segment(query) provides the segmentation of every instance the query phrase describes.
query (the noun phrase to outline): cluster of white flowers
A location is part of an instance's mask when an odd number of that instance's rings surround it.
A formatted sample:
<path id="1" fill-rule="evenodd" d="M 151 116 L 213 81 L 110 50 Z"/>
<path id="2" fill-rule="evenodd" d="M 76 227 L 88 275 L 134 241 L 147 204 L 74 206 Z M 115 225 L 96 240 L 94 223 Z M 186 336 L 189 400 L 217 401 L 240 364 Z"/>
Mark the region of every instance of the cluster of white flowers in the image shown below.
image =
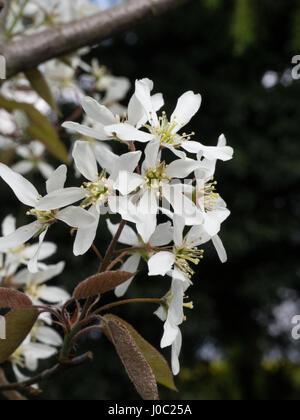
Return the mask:
<path id="1" fill-rule="evenodd" d="M 50 242 L 44 242 L 41 247 L 39 244 L 29 245 L 23 244 L 16 248 L 12 248 L 2 249 L 0 255 L 0 284 L 3 286 L 18 289 L 24 292 L 31 300 L 34 305 L 60 305 L 69 299 L 69 294 L 62 288 L 47 285 L 46 283 L 63 272 L 66 263 L 62 262 L 55 265 L 48 265 L 43 262 L 56 253 L 57 246 Z M 57 352 L 57 348 L 62 345 L 62 339 L 58 333 L 53 329 L 51 316 L 47 313 L 42 313 L 30 334 L 18 349 L 10 358 L 14 372 L 19 381 L 27 379 L 21 371 L 25 368 L 30 371 L 35 371 L 38 367 L 38 361 L 42 359 L 47 359 L 52 356 Z M 2 226 L 2 232 L 4 238 L 16 232 L 16 221 L 14 217 L 10 215 L 4 219 Z M 36 263 L 39 271 L 34 273 L 30 268 L 30 264 L 37 254 L 38 249 L 39 251 Z"/>
<path id="2" fill-rule="evenodd" d="M 218 235 L 222 224 L 230 214 L 225 202 L 216 191 L 214 176 L 217 160 L 227 161 L 233 158 L 233 149 L 227 145 L 224 135 L 220 136 L 217 146 L 208 147 L 193 139 L 196 133 L 186 134 L 183 129 L 197 113 L 201 105 L 201 96 L 190 91 L 180 97 L 175 110 L 169 119 L 165 112 L 158 114 L 164 103 L 162 94 L 152 94 L 154 86 L 150 79 L 136 80 L 135 91 L 125 112 L 120 116 L 107 106 L 91 97 L 85 97 L 82 103 L 86 116 L 83 124 L 66 122 L 63 126 L 77 138 L 72 154 L 76 170 L 85 178 L 79 186 L 65 187 L 67 169 L 64 164 L 51 174 L 46 183 L 46 195 L 40 195 L 34 186 L 21 175 L 0 163 L 0 176 L 12 189 L 19 200 L 30 208 L 26 215 L 36 220 L 0 238 L 0 251 L 17 249 L 34 237 L 39 236 L 39 244 L 28 260 L 28 271 L 39 277 L 40 261 L 46 232 L 59 220 L 77 229 L 73 250 L 76 256 L 85 254 L 92 246 L 97 236 L 99 219 L 108 213 L 120 215 L 122 220 L 127 222 L 119 240 L 121 244 L 130 245 L 128 257 L 121 270 L 136 273 L 142 258 L 147 261 L 150 276 L 170 276 L 171 288 L 162 300 L 163 304 L 155 314 L 165 323 L 161 347 L 172 346 L 172 367 L 175 375 L 179 372 L 179 356 L 182 340 L 179 327 L 185 319 L 184 308 L 192 308 L 192 303 L 186 303 L 186 291 L 191 285 L 195 266 L 203 259 L 202 244 L 212 241 L 222 262 L 227 261 L 226 252 Z M 102 142 L 116 142 L 129 148 L 129 152 L 117 155 L 104 146 Z M 117 296 L 123 296 L 133 279 L 115 289 Z M 108 221 L 108 227 L 112 234 L 117 233 L 119 226 Z M 100 149 L 90 142 L 91 137 L 101 145 Z M 159 224 L 159 217 L 168 218 L 167 222 Z"/>

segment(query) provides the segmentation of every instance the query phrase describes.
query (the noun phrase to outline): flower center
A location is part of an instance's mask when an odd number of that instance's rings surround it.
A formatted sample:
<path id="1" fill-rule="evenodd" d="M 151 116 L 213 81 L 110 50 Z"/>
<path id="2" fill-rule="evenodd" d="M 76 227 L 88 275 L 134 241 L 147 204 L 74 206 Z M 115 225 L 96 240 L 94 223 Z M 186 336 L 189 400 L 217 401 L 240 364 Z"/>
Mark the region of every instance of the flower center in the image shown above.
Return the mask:
<path id="1" fill-rule="evenodd" d="M 42 285 L 39 285 L 35 282 L 37 281 L 33 281 L 26 285 L 24 292 L 27 294 L 35 300 L 37 300 L 39 299 L 41 294 L 41 290 L 46 286 Z"/>
<path id="2" fill-rule="evenodd" d="M 13 363 L 22 368 L 25 368 L 25 363 L 24 352 L 22 348 L 18 348 L 10 357 L 9 360 Z"/>
<path id="3" fill-rule="evenodd" d="M 106 204 L 112 192 L 112 188 L 109 182 L 105 176 L 105 170 L 96 182 L 90 182 L 84 183 L 81 188 L 85 190 L 86 194 L 86 198 L 80 206 L 84 208 L 88 207 L 92 205 L 97 206 L 101 206 Z"/>
<path id="4" fill-rule="evenodd" d="M 154 135 L 159 138 L 162 145 L 171 145 L 177 147 L 181 145 L 182 141 L 191 139 L 191 136 L 195 135 L 195 132 L 188 135 L 184 132 L 182 136 L 174 132 L 174 131 L 179 124 L 176 120 L 176 117 L 174 117 L 174 120 L 170 123 L 165 112 L 163 112 L 161 117 L 159 117 L 159 126 L 155 127 L 150 126 L 146 124 L 146 128 Z"/>
<path id="5" fill-rule="evenodd" d="M 202 250 L 198 250 L 198 248 L 192 248 L 188 246 L 183 246 L 185 247 L 177 248 L 175 246 L 175 266 L 181 271 L 189 278 L 191 278 L 195 273 L 193 269 L 191 268 L 190 264 L 198 265 L 199 263 L 203 258 L 204 251 Z"/>
<path id="6" fill-rule="evenodd" d="M 166 168 L 166 163 L 162 162 L 159 166 L 154 169 L 152 168 L 151 167 L 145 175 L 145 180 L 148 187 L 149 188 L 151 188 L 158 189 L 164 185 L 164 184 L 169 183 L 170 179 L 171 178 L 168 178 L 165 172 Z"/>
<path id="7" fill-rule="evenodd" d="M 39 222 L 43 225 L 48 226 L 50 226 L 56 222 L 56 217 L 58 210 L 41 211 L 34 209 L 32 209 L 25 214 L 28 216 L 35 216 Z"/>

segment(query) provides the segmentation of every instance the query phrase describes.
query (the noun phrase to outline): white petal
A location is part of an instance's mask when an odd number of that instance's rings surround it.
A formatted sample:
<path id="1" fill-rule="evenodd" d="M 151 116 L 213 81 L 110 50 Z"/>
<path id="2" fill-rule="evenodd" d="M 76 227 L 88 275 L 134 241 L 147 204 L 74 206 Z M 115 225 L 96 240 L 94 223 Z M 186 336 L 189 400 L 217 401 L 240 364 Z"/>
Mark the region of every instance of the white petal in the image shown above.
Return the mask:
<path id="1" fill-rule="evenodd" d="M 42 261 L 52 256 L 57 251 L 57 247 L 54 243 L 48 242 L 43 242 L 43 243 L 40 250 L 38 260 Z M 23 257 L 30 260 L 34 256 L 37 251 L 39 244 L 35 244 L 27 247 L 25 249 L 22 253 Z"/>
<path id="2" fill-rule="evenodd" d="M 179 358 L 182 346 L 182 335 L 180 330 L 178 328 L 178 334 L 173 344 L 172 345 L 172 371 L 175 376 L 179 374 L 180 370 L 180 365 Z"/>
<path id="3" fill-rule="evenodd" d="M 165 276 L 172 268 L 175 262 L 175 257 L 174 253 L 168 252 L 160 252 L 151 257 L 148 262 L 149 272 L 149 276 L 159 276 L 157 275 Z"/>
<path id="4" fill-rule="evenodd" d="M 147 122 L 147 115 L 143 107 L 134 94 L 131 98 L 128 107 L 128 120 L 129 124 L 130 124 L 138 129 Z"/>
<path id="5" fill-rule="evenodd" d="M 164 99 L 162 93 L 157 93 L 151 97 L 153 109 L 157 112 L 164 106 Z"/>
<path id="6" fill-rule="evenodd" d="M 72 155 L 74 159 L 76 167 L 83 176 L 87 179 L 91 181 L 95 181 L 98 177 L 98 169 L 96 159 L 92 148 L 88 142 L 84 141 L 77 141 L 75 144 Z"/>
<path id="7" fill-rule="evenodd" d="M 57 216 L 57 219 L 62 221 L 71 227 L 84 228 L 88 228 L 95 224 L 95 218 L 92 214 L 85 210 L 80 207 L 71 206 L 67 208 L 60 211 Z"/>
<path id="8" fill-rule="evenodd" d="M 187 141 L 182 144 L 182 147 L 186 150 L 191 153 L 199 153 L 201 152 L 204 157 L 209 160 L 215 160 L 219 159 L 223 161 L 227 161 L 232 159 L 233 157 L 233 152 L 234 152 L 232 148 L 228 146 L 221 147 L 219 146 L 216 147 L 212 146 L 205 146 L 200 143 L 192 141 Z"/>
<path id="9" fill-rule="evenodd" d="M 105 131 L 109 137 L 115 137 L 123 141 L 136 141 L 144 143 L 151 141 L 154 137 L 153 135 L 139 130 L 127 123 L 122 123 L 118 124 L 112 125 L 105 127 Z"/>
<path id="10" fill-rule="evenodd" d="M 170 222 L 166 222 L 166 223 L 158 225 L 155 231 L 150 240 L 150 244 L 154 247 L 159 247 L 168 245 L 173 239 L 173 230 L 172 226 Z"/>
<path id="11" fill-rule="evenodd" d="M 87 126 L 72 122 L 65 122 L 62 126 L 67 129 L 73 130 L 74 131 L 85 136 L 93 138 L 99 140 L 109 140 L 109 137 L 102 126 L 98 125 L 96 130 Z"/>
<path id="12" fill-rule="evenodd" d="M 130 226 L 126 225 L 125 226 L 120 237 L 118 242 L 121 244 L 136 247 L 134 246 L 139 246 L 139 242 L 138 237 L 134 230 L 133 230 Z M 115 236 L 117 232 L 120 225 L 118 224 L 113 224 L 108 218 L 107 222 L 108 228 L 113 237 Z"/>
<path id="13" fill-rule="evenodd" d="M 212 238 L 212 240 L 214 245 L 220 259 L 222 263 L 226 263 L 227 261 L 227 254 L 224 246 L 222 242 L 222 241 L 218 235 L 217 235 Z"/>
<path id="14" fill-rule="evenodd" d="M 17 198 L 23 203 L 29 206 L 35 207 L 39 194 L 35 187 L 27 180 L 19 174 L 13 171 L 7 166 L 1 163 L 0 164 L 0 176 L 10 187 L 14 192 Z"/>
<path id="15" fill-rule="evenodd" d="M 38 222 L 34 222 L 32 223 L 24 226 L 16 230 L 16 231 L 9 235 L 5 237 L 0 238 L 0 251 L 4 251 L 17 248 L 28 241 L 36 234 L 42 229 L 42 225 Z"/>
<path id="16" fill-rule="evenodd" d="M 70 297 L 70 296 L 67 292 L 60 288 L 56 287 L 50 287 L 46 286 L 48 287 L 42 288 L 40 294 L 40 298 L 45 301 L 51 303 L 62 304 L 67 301 Z"/>
<path id="17" fill-rule="evenodd" d="M 116 173 L 117 171 L 121 171 L 134 172 L 135 171 L 138 165 L 142 155 L 142 151 L 139 151 L 135 152 L 131 152 L 123 154 L 119 157 L 117 162 L 116 163 Z"/>
<path id="18" fill-rule="evenodd" d="M 144 243 L 148 243 L 155 230 L 157 226 L 157 215 L 155 214 L 149 214 L 148 216 L 147 214 L 147 219 L 145 223 L 145 219 L 142 221 L 138 221 L 136 224 L 137 229 L 139 234 L 144 242 Z"/>
<path id="19" fill-rule="evenodd" d="M 158 163 L 158 158 L 160 146 L 160 142 L 158 141 L 154 141 L 150 143 L 146 146 L 145 153 L 145 160 L 143 166 L 143 170 L 146 171 L 152 168 L 152 169 L 156 168 L 156 167 Z"/>
<path id="20" fill-rule="evenodd" d="M 166 309 L 162 306 L 160 306 L 154 313 L 161 321 L 165 322 L 167 319 L 167 313 Z"/>
<path id="21" fill-rule="evenodd" d="M 124 171 L 121 171 L 118 175 L 115 182 L 114 187 L 117 190 L 123 195 L 127 195 L 134 191 L 139 187 L 145 182 L 143 177 L 141 175 Z"/>
<path id="22" fill-rule="evenodd" d="M 46 180 L 50 178 L 50 177 L 53 173 L 54 172 L 54 168 L 52 166 L 45 162 L 42 162 L 38 163 L 38 168 L 42 175 Z"/>
<path id="23" fill-rule="evenodd" d="M 79 228 L 76 234 L 73 251 L 75 256 L 84 255 L 91 247 L 95 239 L 98 227 L 100 216 L 95 207 L 93 206 L 92 206 L 89 211 L 89 212 L 95 219 L 94 223 L 92 224 L 87 228 Z"/>
<path id="24" fill-rule="evenodd" d="M 176 326 L 171 325 L 167 320 L 164 325 L 164 334 L 161 341 L 161 348 L 165 348 L 171 346 L 175 341 L 178 335 L 179 328 Z"/>
<path id="25" fill-rule="evenodd" d="M 67 169 L 66 165 L 61 165 L 53 172 L 49 178 L 46 183 L 46 189 L 48 194 L 53 192 L 57 190 L 63 189 L 67 178 Z"/>
<path id="26" fill-rule="evenodd" d="M 122 271 L 135 273 L 138 269 L 141 257 L 137 254 L 136 254 L 129 257 L 122 267 Z M 121 297 L 126 293 L 134 278 L 133 276 L 132 278 L 127 281 L 119 286 L 115 289 L 115 293 L 117 297 Z"/>
<path id="27" fill-rule="evenodd" d="M 167 167 L 166 171 L 166 175 L 171 178 L 185 178 L 193 172 L 194 170 L 199 169 L 200 165 L 200 163 L 199 162 L 192 159 L 179 159 L 174 161 Z"/>
<path id="28" fill-rule="evenodd" d="M 59 263 L 54 265 L 47 266 L 47 268 L 43 271 L 41 271 L 35 274 L 31 274 L 31 278 L 34 283 L 38 284 L 42 284 L 61 274 L 63 271 L 65 267 L 65 263 L 63 261 Z"/>
<path id="29" fill-rule="evenodd" d="M 42 326 L 37 329 L 35 336 L 40 342 L 48 345 L 58 347 L 62 345 L 63 341 L 60 335 L 52 328 L 46 327 L 47 326 Z"/>
<path id="30" fill-rule="evenodd" d="M 148 215 L 154 215 L 156 216 L 158 212 L 158 199 L 157 199 L 155 190 L 151 188 L 150 190 L 146 190 L 139 202 L 137 211 L 139 216 L 142 221 L 142 218 L 145 224 L 145 220 L 144 217 Z M 153 230 L 152 235 L 154 232 Z"/>
<path id="31" fill-rule="evenodd" d="M 201 95 L 197 95 L 190 91 L 184 94 L 180 97 L 178 101 L 177 106 L 171 118 L 171 122 L 177 121 L 178 126 L 177 124 L 176 128 L 173 132 L 178 132 L 181 128 L 188 124 L 195 114 L 199 111 L 201 104 L 202 100 Z"/>
<path id="32" fill-rule="evenodd" d="M 45 211 L 58 209 L 67 206 L 85 198 L 85 192 L 82 188 L 70 187 L 72 188 L 67 188 L 54 191 L 39 200 L 37 205 L 35 209 Z"/>
<path id="33" fill-rule="evenodd" d="M 135 95 L 138 100 L 144 108 L 145 111 L 147 115 L 147 119 L 153 127 L 154 126 L 158 126 L 159 124 L 158 118 L 154 108 L 151 96 L 151 91 L 153 88 L 153 83 L 149 83 L 148 80 L 142 79 L 144 80 L 137 80 L 136 82 Z"/>
<path id="34" fill-rule="evenodd" d="M 48 230 L 48 228 L 47 228 L 40 234 L 39 239 L 39 245 L 34 256 L 30 260 L 28 264 L 28 270 L 32 273 L 37 273 L 38 271 L 38 264 L 39 254 L 41 250 L 43 243 L 44 240 Z"/>
<path id="35" fill-rule="evenodd" d="M 3 220 L 2 225 L 2 232 L 3 236 L 7 236 L 16 231 L 16 220 L 13 216 L 9 215 Z"/>
<path id="36" fill-rule="evenodd" d="M 112 174 L 116 166 L 119 156 L 110 151 L 106 146 L 105 148 L 103 144 L 99 143 L 98 142 L 98 146 L 95 149 L 95 155 L 97 160 L 101 167 L 101 168 L 106 170 L 108 174 Z M 101 149 L 100 150 L 99 145 L 102 145 Z"/>
<path id="37" fill-rule="evenodd" d="M 32 162 L 23 160 L 12 166 L 12 170 L 19 173 L 23 175 L 29 173 L 32 169 L 33 171 L 34 166 L 33 166 Z"/>
<path id="38" fill-rule="evenodd" d="M 185 221 L 183 217 L 176 214 L 174 216 L 174 242 L 177 247 L 181 247 L 183 243 L 183 234 L 185 226 Z"/>
<path id="39" fill-rule="evenodd" d="M 94 99 L 90 97 L 85 97 L 82 105 L 84 110 L 88 116 L 90 118 L 96 121 L 105 126 L 105 125 L 109 125 L 114 124 L 115 120 L 115 118 L 113 114 L 109 109 L 104 106 L 100 104 Z"/>

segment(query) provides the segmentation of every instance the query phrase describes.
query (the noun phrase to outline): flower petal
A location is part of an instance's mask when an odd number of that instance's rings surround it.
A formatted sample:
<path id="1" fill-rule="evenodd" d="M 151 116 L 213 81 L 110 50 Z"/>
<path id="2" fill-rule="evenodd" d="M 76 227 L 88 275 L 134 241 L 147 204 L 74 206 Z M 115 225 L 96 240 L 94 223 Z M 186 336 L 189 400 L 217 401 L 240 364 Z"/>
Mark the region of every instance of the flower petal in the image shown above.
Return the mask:
<path id="1" fill-rule="evenodd" d="M 139 246 L 139 242 L 138 237 L 134 230 L 129 226 L 127 225 L 126 224 L 118 241 L 118 242 L 123 245 L 127 245 L 135 247 L 135 246 Z M 115 236 L 117 232 L 120 225 L 118 224 L 114 224 L 109 220 L 107 220 L 107 225 L 109 230 L 113 237 Z"/>
<path id="2" fill-rule="evenodd" d="M 28 264 L 28 270 L 32 273 L 37 273 L 38 271 L 38 264 L 39 254 L 41 250 L 43 243 L 44 240 L 48 230 L 48 228 L 47 228 L 40 234 L 39 239 L 39 245 L 34 255 L 30 260 Z"/>
<path id="3" fill-rule="evenodd" d="M 221 239 L 218 235 L 217 235 L 212 238 L 212 241 L 214 245 L 220 259 L 222 263 L 226 263 L 227 261 L 227 253 L 225 248 Z"/>
<path id="4" fill-rule="evenodd" d="M 62 221 L 71 227 L 84 228 L 88 228 L 95 224 L 95 216 L 80 207 L 71 206 L 67 208 L 60 211 L 57 216 L 57 219 Z"/>
<path id="5" fill-rule="evenodd" d="M 95 207 L 93 205 L 88 212 L 96 219 L 89 227 L 85 228 L 79 228 L 76 234 L 73 251 L 75 256 L 84 255 L 91 247 L 95 239 L 98 227 L 100 216 Z"/>
<path id="6" fill-rule="evenodd" d="M 75 164 L 80 173 L 87 179 L 91 181 L 95 181 L 98 177 L 98 170 L 96 158 L 94 154 L 93 150 L 89 143 L 85 141 L 76 141 L 72 154 L 73 158 L 74 158 Z"/>
<path id="7" fill-rule="evenodd" d="M 119 123 L 121 124 L 116 124 L 108 126 L 105 127 L 105 131 L 109 137 L 115 137 L 123 141 L 136 141 L 144 143 L 151 141 L 154 137 L 153 135 L 139 130 L 127 123 Z"/>
<path id="8" fill-rule="evenodd" d="M 154 247 L 159 247 L 168 245 L 173 239 L 173 230 L 172 226 L 170 222 L 166 222 L 166 223 L 158 225 L 155 231 L 150 240 L 150 244 Z"/>
<path id="9" fill-rule="evenodd" d="M 67 188 L 54 191 L 39 200 L 37 205 L 35 209 L 43 211 L 54 210 L 67 206 L 85 198 L 85 192 L 82 188 L 70 187 L 72 188 Z"/>
<path id="10" fill-rule="evenodd" d="M 7 166 L 1 163 L 0 164 L 0 177 L 8 184 L 15 194 L 18 199 L 24 204 L 33 207 L 36 205 L 39 194 L 35 187 L 27 180 L 21 175 L 13 171 Z"/>
<path id="11" fill-rule="evenodd" d="M 47 302 L 55 304 L 62 304 L 67 301 L 70 297 L 70 295 L 64 290 L 60 288 L 56 287 L 50 287 L 46 287 L 41 289 L 40 296 L 41 299 Z"/>
<path id="12" fill-rule="evenodd" d="M 78 123 L 70 122 L 65 122 L 62 126 L 67 129 L 74 131 L 84 136 L 90 137 L 101 141 L 109 140 L 110 138 L 107 134 L 102 126 L 97 126 L 97 130 L 84 125 Z"/>
<path id="13" fill-rule="evenodd" d="M 67 169 L 66 165 L 61 165 L 53 172 L 49 178 L 46 183 L 46 189 L 48 194 L 53 192 L 57 190 L 63 189 L 67 178 Z"/>
<path id="14" fill-rule="evenodd" d="M 149 276 L 159 276 L 157 275 L 165 276 L 172 268 L 175 262 L 175 257 L 174 253 L 168 252 L 160 252 L 151 257 L 148 262 L 149 272 Z"/>
<path id="15" fill-rule="evenodd" d="M 2 232 L 3 236 L 7 236 L 13 233 L 16 229 L 16 219 L 11 215 L 7 215 L 9 216 L 6 216 L 2 223 Z"/>
<path id="16" fill-rule="evenodd" d="M 88 117 L 92 119 L 105 126 L 110 125 L 115 123 L 115 118 L 112 112 L 106 107 L 98 103 L 94 98 L 90 97 L 85 97 L 83 100 L 82 106 Z"/>
<path id="17" fill-rule="evenodd" d="M 167 168 L 165 172 L 168 177 L 173 178 L 185 178 L 189 175 L 194 171 L 200 167 L 200 162 L 192 159 L 180 159 L 173 161 Z"/>
<path id="18" fill-rule="evenodd" d="M 196 95 L 194 92 L 190 91 L 182 95 L 179 99 L 175 110 L 171 117 L 171 122 L 176 122 L 177 124 L 176 128 L 174 131 L 174 133 L 178 132 L 181 128 L 188 124 L 193 117 L 199 110 L 201 105 L 202 99 L 200 94 Z"/>
<path id="19" fill-rule="evenodd" d="M 136 254 L 131 256 L 130 256 L 126 262 L 124 264 L 121 269 L 122 271 L 136 273 L 137 270 L 141 259 L 140 255 Z M 115 289 L 115 295 L 118 297 L 122 297 L 127 291 L 129 287 L 134 279 L 134 275 L 133 277 L 124 283 L 119 286 Z"/>
<path id="20" fill-rule="evenodd" d="M 36 234 L 42 229 L 42 225 L 38 222 L 36 221 L 32 223 L 24 226 L 16 230 L 16 231 L 9 235 L 5 237 L 0 238 L 0 251 L 3 252 L 8 250 L 17 248 L 21 245 L 22 245 L 28 241 Z"/>

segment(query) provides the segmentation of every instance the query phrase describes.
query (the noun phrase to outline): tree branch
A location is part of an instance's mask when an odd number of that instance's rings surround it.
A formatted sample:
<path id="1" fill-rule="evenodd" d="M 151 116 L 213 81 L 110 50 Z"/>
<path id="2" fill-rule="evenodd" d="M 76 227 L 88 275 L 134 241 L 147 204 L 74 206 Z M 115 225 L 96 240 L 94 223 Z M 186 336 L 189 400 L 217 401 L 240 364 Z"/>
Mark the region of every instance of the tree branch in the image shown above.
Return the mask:
<path id="1" fill-rule="evenodd" d="M 6 22 L 9 9 L 11 0 L 0 0 L 0 42 L 3 42 L 5 38 L 6 28 Z"/>
<path id="2" fill-rule="evenodd" d="M 91 361 L 93 357 L 91 353 L 87 353 L 73 359 L 72 361 L 67 364 L 58 364 L 50 369 L 46 370 L 38 375 L 22 382 L 16 383 L 8 383 L 4 381 L 0 382 L 0 392 L 5 393 L 3 392 L 18 391 L 23 391 L 27 388 L 33 385 L 37 384 L 42 381 L 51 379 L 61 372 L 71 368 L 79 366 L 87 362 L 87 361 Z"/>
<path id="3" fill-rule="evenodd" d="M 116 35 L 150 18 L 166 12 L 192 0 L 128 0 L 123 3 L 115 7 L 80 20 L 70 23 L 60 25 L 37 34 L 25 36 L 20 40 L 15 41 L 7 45 L 2 48 L 1 54 L 5 56 L 7 64 L 7 73 L 8 77 L 12 76 L 21 71 L 25 71 L 35 67 L 40 64 L 53 58 L 71 53 L 83 47 L 95 45 L 106 39 Z"/>

